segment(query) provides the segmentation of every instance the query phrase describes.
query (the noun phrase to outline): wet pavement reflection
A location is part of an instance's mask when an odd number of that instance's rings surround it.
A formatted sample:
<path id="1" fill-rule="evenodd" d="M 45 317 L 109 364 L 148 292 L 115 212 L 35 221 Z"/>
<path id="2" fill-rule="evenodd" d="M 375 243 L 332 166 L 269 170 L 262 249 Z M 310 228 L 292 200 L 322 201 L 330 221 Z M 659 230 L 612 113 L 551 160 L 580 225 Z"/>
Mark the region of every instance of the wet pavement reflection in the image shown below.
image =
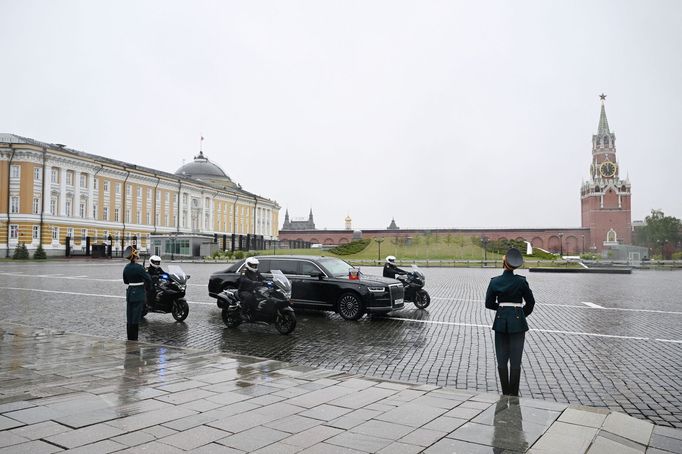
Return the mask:
<path id="1" fill-rule="evenodd" d="M 296 311 L 298 326 L 290 336 L 280 336 L 272 326 L 242 325 L 235 329 L 226 328 L 214 301 L 207 296 L 208 275 L 225 264 L 182 263 L 183 269 L 193 276 L 187 291 L 191 311 L 185 323 L 177 323 L 167 314 L 149 314 L 141 327 L 140 339 L 154 344 L 236 354 L 389 379 L 488 392 L 498 391 L 489 312 L 484 309 L 482 300 L 488 280 L 500 270 L 431 268 L 424 269 L 433 304 L 426 310 L 417 310 L 412 303 L 386 317 L 364 317 L 356 322 L 347 322 L 331 312 Z M 663 425 L 682 427 L 682 383 L 679 379 L 682 360 L 682 312 L 678 303 L 682 271 L 643 271 L 624 276 L 550 276 L 523 271 L 531 281 L 539 304 L 529 320 L 532 330 L 527 337 L 520 392 L 527 397 L 613 409 Z M 125 338 L 123 286 L 119 278 L 123 263 L 94 260 L 86 264 L 81 262 L 26 264 L 0 264 L 0 289 L 5 297 L 2 316 L 4 321 L 121 339 Z M 381 273 L 379 268 L 363 267 L 364 273 Z M 583 301 L 603 305 L 603 309 L 586 306 Z"/>
<path id="2" fill-rule="evenodd" d="M 502 396 L 421 384 L 384 380 L 249 356 L 202 351 L 151 343 L 106 339 L 0 322 L 0 443 L 2 452 L 54 452 L 66 449 L 80 449 L 84 452 L 167 452 L 186 451 L 217 452 L 224 450 L 278 452 L 369 452 L 484 453 L 563 452 L 583 453 L 606 444 L 617 453 L 635 447 L 642 452 L 649 446 L 682 448 L 682 430 L 668 429 L 618 413 L 540 400 Z"/>

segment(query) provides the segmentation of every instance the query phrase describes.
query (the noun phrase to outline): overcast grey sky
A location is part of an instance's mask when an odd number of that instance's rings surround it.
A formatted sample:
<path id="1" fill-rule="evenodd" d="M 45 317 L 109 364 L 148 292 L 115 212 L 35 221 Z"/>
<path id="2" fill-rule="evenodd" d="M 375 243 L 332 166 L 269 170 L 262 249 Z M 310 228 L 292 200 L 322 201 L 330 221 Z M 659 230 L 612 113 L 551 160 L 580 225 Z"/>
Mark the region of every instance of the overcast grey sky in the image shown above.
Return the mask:
<path id="1" fill-rule="evenodd" d="M 20 1 L 0 0 L 0 130 L 170 172 L 198 153 L 200 134 L 205 154 L 247 190 L 280 202 L 280 227 L 287 207 L 292 217 L 306 216 L 312 206 L 318 228 L 342 228 L 347 213 L 353 218 L 353 228 L 385 228 L 394 216 L 400 228 L 495 227 L 571 227 L 580 225 L 579 185 L 590 176 L 591 138 L 598 126 L 600 92 L 607 93 L 606 110 L 615 135 L 621 174 L 632 182 L 632 219 L 643 219 L 654 207 L 682 219 L 682 1 L 675 1 L 360 1 Z"/>

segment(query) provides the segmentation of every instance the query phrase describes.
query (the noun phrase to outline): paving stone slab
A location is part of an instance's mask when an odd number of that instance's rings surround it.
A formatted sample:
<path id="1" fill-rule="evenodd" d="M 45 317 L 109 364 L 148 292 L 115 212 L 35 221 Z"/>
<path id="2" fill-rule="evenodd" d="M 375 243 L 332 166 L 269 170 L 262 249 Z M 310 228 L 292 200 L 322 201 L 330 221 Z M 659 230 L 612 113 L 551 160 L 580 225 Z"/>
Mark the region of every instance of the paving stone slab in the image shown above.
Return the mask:
<path id="1" fill-rule="evenodd" d="M 547 431 L 533 446 L 533 451 L 550 454 L 563 454 L 568 452 L 577 453 L 585 453 L 599 431 L 594 428 L 569 424 L 561 422 L 556 422 Z"/>
<path id="2" fill-rule="evenodd" d="M 392 441 L 386 439 L 354 432 L 344 432 L 326 440 L 325 443 L 339 446 L 365 452 L 376 452 L 386 447 L 392 443 Z"/>
<path id="3" fill-rule="evenodd" d="M 643 454 L 645 451 L 644 447 L 637 449 L 630 446 L 627 446 L 605 437 L 601 436 L 597 436 L 587 452 L 587 454 Z"/>
<path id="4" fill-rule="evenodd" d="M 649 422 L 640 420 L 618 412 L 612 412 L 607 417 L 603 425 L 603 430 L 610 432 L 644 445 L 647 445 L 651 437 L 653 430 L 653 424 Z"/>
<path id="5" fill-rule="evenodd" d="M 224 438 L 231 433 L 206 426 L 198 426 L 157 440 L 161 443 L 185 450 L 191 450 Z"/>
<path id="6" fill-rule="evenodd" d="M 217 440 L 217 443 L 247 452 L 251 452 L 286 438 L 291 434 L 260 426 Z"/>
<path id="7" fill-rule="evenodd" d="M 565 410 L 558 419 L 559 421 L 567 423 L 580 425 L 597 428 L 601 427 L 606 419 L 609 411 L 604 409 L 596 409 L 580 406 L 582 407 L 570 407 Z"/>

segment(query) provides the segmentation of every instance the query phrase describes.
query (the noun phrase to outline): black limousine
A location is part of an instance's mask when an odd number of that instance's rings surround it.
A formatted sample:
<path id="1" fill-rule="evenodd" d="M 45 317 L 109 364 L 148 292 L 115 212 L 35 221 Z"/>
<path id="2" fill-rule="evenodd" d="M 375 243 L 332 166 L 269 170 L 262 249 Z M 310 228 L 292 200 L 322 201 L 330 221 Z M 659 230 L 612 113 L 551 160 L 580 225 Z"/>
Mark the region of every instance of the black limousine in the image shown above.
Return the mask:
<path id="1" fill-rule="evenodd" d="M 280 270 L 288 277 L 292 284 L 292 301 L 294 308 L 305 309 L 313 309 L 338 312 L 345 320 L 357 320 L 365 314 L 380 314 L 403 308 L 404 289 L 399 281 L 378 276 L 365 275 L 361 273 L 351 276 L 357 270 L 345 261 L 333 257 L 272 255 L 274 256 L 258 256 L 260 272 L 267 278 L 271 270 Z M 212 274 L 208 283 L 209 296 L 216 298 L 218 293 L 229 288 L 237 288 L 244 261 L 240 260 L 227 268 Z"/>

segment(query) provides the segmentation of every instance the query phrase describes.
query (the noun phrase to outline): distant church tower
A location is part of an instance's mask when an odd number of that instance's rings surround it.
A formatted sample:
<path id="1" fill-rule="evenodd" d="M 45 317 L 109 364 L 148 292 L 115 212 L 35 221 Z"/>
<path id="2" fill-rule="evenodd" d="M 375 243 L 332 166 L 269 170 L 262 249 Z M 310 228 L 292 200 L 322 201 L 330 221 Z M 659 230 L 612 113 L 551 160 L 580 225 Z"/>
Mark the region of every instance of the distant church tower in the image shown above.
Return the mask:
<path id="1" fill-rule="evenodd" d="M 345 219 L 345 230 L 352 230 L 352 220 L 350 216 L 348 214 Z"/>
<path id="2" fill-rule="evenodd" d="M 591 245 L 587 246 L 600 251 L 611 245 L 631 243 L 631 186 L 628 179 L 622 180 L 616 155 L 615 134 L 610 132 L 604 105 L 606 95 L 601 94 L 601 110 L 597 134 L 592 136 L 592 162 L 590 168 L 590 180 L 583 183 L 581 189 L 581 213 L 582 227 L 590 229 Z"/>

